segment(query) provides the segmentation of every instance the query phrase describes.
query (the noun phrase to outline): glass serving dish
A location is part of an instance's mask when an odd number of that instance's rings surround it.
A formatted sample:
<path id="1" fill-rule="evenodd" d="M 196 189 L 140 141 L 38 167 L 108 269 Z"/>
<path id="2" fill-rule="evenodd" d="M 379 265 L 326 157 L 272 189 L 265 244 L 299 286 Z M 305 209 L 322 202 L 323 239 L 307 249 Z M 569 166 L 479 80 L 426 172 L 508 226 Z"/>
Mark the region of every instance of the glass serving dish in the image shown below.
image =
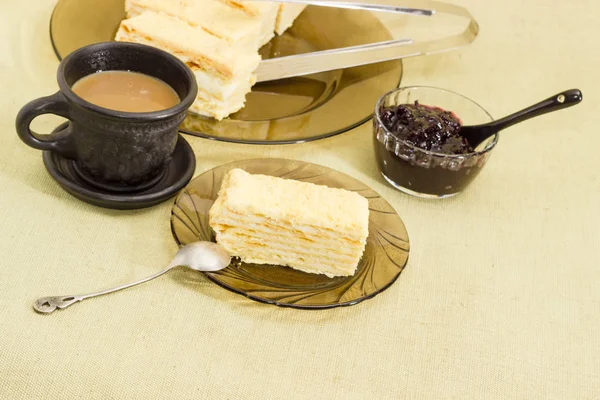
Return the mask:
<path id="1" fill-rule="evenodd" d="M 316 140 L 342 133 L 366 122 L 371 118 L 372 107 L 381 93 L 399 85 L 402 73 L 402 60 L 392 60 L 385 62 L 260 83 L 254 86 L 243 109 L 221 121 L 190 113 L 179 128 L 182 133 L 223 141 L 252 144 L 274 144 L 295 143 Z M 277 36 L 261 48 L 260 53 L 263 59 L 269 59 L 395 39 L 376 15 L 368 11 L 313 6 L 309 6 L 283 35 Z M 59 0 L 53 13 L 50 24 L 50 35 L 57 56 L 61 59 L 74 50 L 89 44 L 113 40 L 120 23 L 125 17 L 125 0 Z M 473 27 L 469 32 L 469 38 L 476 36 L 477 30 Z"/>
<path id="2" fill-rule="evenodd" d="M 375 296 L 393 284 L 399 276 L 408 262 L 410 246 L 407 232 L 403 222 L 391 205 L 370 188 L 358 180 L 326 167 L 301 161 L 269 158 L 238 161 L 222 165 L 207 171 L 192 180 L 177 198 L 173 207 L 171 219 L 172 232 L 177 243 L 182 246 L 195 241 L 215 241 L 215 235 L 209 223 L 209 211 L 217 197 L 224 175 L 233 168 L 240 168 L 250 173 L 273 176 L 353 191 L 369 200 L 369 233 L 365 250 L 354 275 L 329 278 L 321 274 L 311 274 L 283 266 L 245 263 L 238 260 L 222 270 L 204 274 L 211 280 L 223 287 L 257 301 L 287 307 L 306 309 L 322 309 L 353 305 Z"/>
<path id="3" fill-rule="evenodd" d="M 440 88 L 421 86 L 414 86 L 395 89 L 383 95 L 376 104 L 373 124 L 375 155 L 381 174 L 392 186 L 405 193 L 423 198 L 444 198 L 454 196 L 466 188 L 477 176 L 487 161 L 492 150 L 498 142 L 498 134 L 494 135 L 479 145 L 474 152 L 459 155 L 439 153 L 422 149 L 407 142 L 385 127 L 380 116 L 383 109 L 404 104 L 414 104 L 416 100 L 423 105 L 438 107 L 454 113 L 465 126 L 486 123 L 493 120 L 492 116 L 482 107 L 474 101 L 460 94 Z"/>
<path id="4" fill-rule="evenodd" d="M 290 3 L 311 3 L 284 34 L 278 35 L 260 49 L 262 60 L 257 71 L 258 82 L 247 96 L 245 107 L 221 121 L 190 113 L 181 126 L 181 132 L 206 138 L 248 144 L 271 144 L 300 143 L 340 134 L 366 122 L 371 118 L 373 104 L 381 93 L 399 85 L 403 70 L 401 58 L 432 54 L 456 49 L 469 44 L 478 36 L 479 26 L 468 10 L 458 5 L 432 0 L 409 0 L 394 2 L 379 0 L 351 0 L 322 2 L 315 0 L 278 0 Z M 58 0 L 50 22 L 50 37 L 57 56 L 61 59 L 74 50 L 89 44 L 113 40 L 120 23 L 125 17 L 125 0 Z M 174 3 L 182 5 L 183 1 L 165 1 L 163 6 Z"/>

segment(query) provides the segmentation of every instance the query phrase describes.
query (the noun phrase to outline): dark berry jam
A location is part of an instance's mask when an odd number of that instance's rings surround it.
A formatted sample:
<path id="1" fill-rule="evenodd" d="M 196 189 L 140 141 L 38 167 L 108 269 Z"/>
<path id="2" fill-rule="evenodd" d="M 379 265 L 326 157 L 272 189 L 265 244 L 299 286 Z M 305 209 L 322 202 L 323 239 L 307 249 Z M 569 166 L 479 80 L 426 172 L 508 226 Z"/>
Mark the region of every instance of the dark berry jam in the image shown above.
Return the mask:
<path id="1" fill-rule="evenodd" d="M 414 104 L 405 104 L 394 107 L 383 108 L 380 113 L 380 117 L 384 126 L 398 138 L 424 150 L 447 154 L 466 154 L 474 151 L 465 137 L 460 136 L 461 122 L 453 113 L 436 107 L 421 105 L 416 100 Z"/>
<path id="2" fill-rule="evenodd" d="M 400 187 L 422 194 L 437 196 L 445 196 L 455 194 L 461 191 L 476 177 L 485 161 L 485 155 L 473 154 L 473 149 L 465 138 L 460 136 L 461 120 L 451 112 L 436 107 L 424 106 L 415 101 L 415 104 L 405 104 L 394 107 L 386 107 L 379 110 L 380 119 L 385 128 L 374 118 L 375 131 L 374 140 L 376 156 L 379 167 L 385 177 Z M 426 151 L 438 153 L 433 154 Z"/>

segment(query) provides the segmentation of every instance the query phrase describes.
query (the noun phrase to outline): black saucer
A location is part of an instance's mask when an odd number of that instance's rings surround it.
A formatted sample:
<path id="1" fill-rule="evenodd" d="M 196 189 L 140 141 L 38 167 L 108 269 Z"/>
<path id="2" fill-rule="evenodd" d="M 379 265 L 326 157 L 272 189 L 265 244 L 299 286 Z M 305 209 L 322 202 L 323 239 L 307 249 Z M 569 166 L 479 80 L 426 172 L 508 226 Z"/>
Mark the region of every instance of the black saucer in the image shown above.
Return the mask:
<path id="1" fill-rule="evenodd" d="M 82 180 L 88 185 L 90 185 L 102 190 L 110 192 L 130 193 L 135 192 L 140 192 L 146 189 L 148 189 L 154 186 L 162 179 L 167 168 L 166 166 L 154 177 L 150 179 L 134 185 L 130 185 L 120 182 L 115 183 L 111 182 L 103 182 L 95 180 L 92 176 L 87 173 L 88 172 L 75 161 L 72 165 L 73 170 L 81 180 Z"/>
<path id="2" fill-rule="evenodd" d="M 179 134 L 178 142 L 172 155 L 172 159 L 161 176 L 153 186 L 134 192 L 110 191 L 88 183 L 76 171 L 75 161 L 67 159 L 55 153 L 44 151 L 43 156 L 44 165 L 50 174 L 68 193 L 81 200 L 97 206 L 113 209 L 136 209 L 148 207 L 158 204 L 172 197 L 189 182 L 195 170 L 196 161 L 192 148 L 183 137 Z"/>

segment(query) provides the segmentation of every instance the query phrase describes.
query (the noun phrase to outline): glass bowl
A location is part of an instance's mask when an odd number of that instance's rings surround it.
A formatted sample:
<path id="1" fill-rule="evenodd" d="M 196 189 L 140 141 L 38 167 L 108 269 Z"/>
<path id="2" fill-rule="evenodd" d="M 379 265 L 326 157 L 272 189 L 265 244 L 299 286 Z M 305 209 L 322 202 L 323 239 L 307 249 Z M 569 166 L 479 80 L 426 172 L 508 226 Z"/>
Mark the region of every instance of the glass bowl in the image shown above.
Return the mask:
<path id="1" fill-rule="evenodd" d="M 382 122 L 380 116 L 383 109 L 403 104 L 413 104 L 417 100 L 421 105 L 434 106 L 453 112 L 461 120 L 463 125 L 475 125 L 489 122 L 494 120 L 487 111 L 471 99 L 451 91 L 434 87 L 414 86 L 395 89 L 383 95 L 376 104 L 373 125 L 375 153 L 380 172 L 389 183 L 399 190 L 411 195 L 427 198 L 444 198 L 456 195 L 466 188 L 479 173 L 487 161 L 498 140 L 497 134 L 484 141 L 472 153 L 452 155 L 425 150 L 408 143 L 386 128 Z"/>

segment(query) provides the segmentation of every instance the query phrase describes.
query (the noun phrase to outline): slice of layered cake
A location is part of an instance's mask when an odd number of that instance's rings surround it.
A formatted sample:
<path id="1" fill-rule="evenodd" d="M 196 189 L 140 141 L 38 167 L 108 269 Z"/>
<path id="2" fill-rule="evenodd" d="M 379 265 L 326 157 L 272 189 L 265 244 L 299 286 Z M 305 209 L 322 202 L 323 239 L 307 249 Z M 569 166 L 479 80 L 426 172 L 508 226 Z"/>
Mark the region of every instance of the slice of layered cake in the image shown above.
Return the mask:
<path id="1" fill-rule="evenodd" d="M 210 34 L 227 41 L 234 46 L 256 48 L 263 44 L 263 26 L 264 22 L 261 18 L 249 16 L 241 10 L 233 8 L 217 0 L 127 0 L 125 4 L 125 10 L 128 18 L 135 17 L 147 11 L 152 11 L 166 14 L 172 17 L 178 18 L 194 27 L 198 27 Z"/>
<path id="2" fill-rule="evenodd" d="M 209 211 L 209 223 L 215 232 L 217 242 L 231 254 L 240 257 L 244 262 L 287 266 L 309 273 L 324 274 L 329 277 L 353 275 L 365 248 L 368 231 L 369 212 L 367 199 L 354 192 L 309 183 L 263 175 L 252 175 L 240 169 L 232 169 L 224 178 L 217 199 Z"/>
<path id="3" fill-rule="evenodd" d="M 151 45 L 175 55 L 188 65 L 195 74 L 199 87 L 197 99 L 189 109 L 193 112 L 212 117 L 219 120 L 242 108 L 247 94 L 256 80 L 254 72 L 261 58 L 254 49 L 248 46 L 235 47 L 225 40 L 210 34 L 202 29 L 196 28 L 177 18 L 161 13 L 146 11 L 122 22 L 116 36 L 117 40 Z"/>
<path id="4" fill-rule="evenodd" d="M 288 28 L 303 9 L 304 5 L 228 0 L 126 0 L 125 7 L 127 18 L 121 24 L 115 38 L 119 41 L 135 42 L 153 46 L 171 53 L 187 63 L 196 75 L 199 89 L 198 98 L 190 109 L 192 112 L 220 120 L 237 111 L 244 106 L 247 95 L 256 81 L 255 71 L 260 60 L 258 50 L 274 36 L 274 32 L 281 34 Z"/>

